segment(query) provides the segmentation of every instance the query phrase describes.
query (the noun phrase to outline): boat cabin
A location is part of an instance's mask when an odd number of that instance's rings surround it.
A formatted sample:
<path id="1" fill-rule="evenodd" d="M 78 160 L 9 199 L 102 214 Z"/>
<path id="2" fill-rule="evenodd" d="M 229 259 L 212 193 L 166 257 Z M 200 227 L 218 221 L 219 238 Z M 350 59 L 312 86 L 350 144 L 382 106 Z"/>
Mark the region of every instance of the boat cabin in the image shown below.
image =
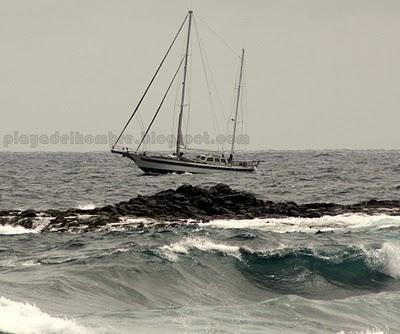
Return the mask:
<path id="1" fill-rule="evenodd" d="M 208 163 L 215 164 L 228 164 L 228 162 L 226 158 L 219 155 L 209 155 L 201 154 L 203 155 L 198 155 L 196 158 L 196 160 L 200 162 L 210 164 Z"/>

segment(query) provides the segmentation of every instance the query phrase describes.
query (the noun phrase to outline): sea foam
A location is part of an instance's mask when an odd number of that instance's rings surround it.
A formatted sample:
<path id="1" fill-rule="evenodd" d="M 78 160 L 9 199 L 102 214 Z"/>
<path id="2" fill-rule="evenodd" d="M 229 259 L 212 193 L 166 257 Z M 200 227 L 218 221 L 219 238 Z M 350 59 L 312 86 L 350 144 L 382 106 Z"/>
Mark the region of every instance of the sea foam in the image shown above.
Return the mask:
<path id="1" fill-rule="evenodd" d="M 91 210 L 95 208 L 96 207 L 95 204 L 91 203 L 83 203 L 78 205 L 78 209 L 83 210 Z"/>
<path id="2" fill-rule="evenodd" d="M 49 333 L 56 334 L 85 334 L 90 332 L 83 327 L 79 326 L 74 320 L 70 320 L 65 318 L 53 317 L 42 311 L 34 305 L 26 303 L 15 302 L 4 297 L 0 297 L 0 332 L 20 334 L 45 334 Z"/>
<path id="3" fill-rule="evenodd" d="M 179 259 L 179 254 L 188 254 L 192 250 L 198 250 L 204 252 L 210 252 L 221 253 L 228 256 L 232 256 L 240 259 L 240 247 L 236 246 L 228 245 L 220 243 L 215 243 L 205 238 L 195 237 L 189 237 L 184 239 L 170 245 L 165 245 L 159 248 L 158 254 L 162 257 L 174 262 Z"/>
<path id="4" fill-rule="evenodd" d="M 367 261 L 370 266 L 396 279 L 400 279 L 400 244 L 393 242 L 384 242 L 380 248 L 376 249 L 370 249 L 364 250 L 367 256 Z"/>
<path id="5" fill-rule="evenodd" d="M 385 334 L 389 333 L 388 331 L 376 328 L 372 328 L 374 329 L 369 329 L 358 331 L 341 331 L 337 333 L 339 334 Z"/>
<path id="6" fill-rule="evenodd" d="M 38 233 L 38 230 L 34 229 L 27 229 L 21 226 L 5 225 L 0 225 L 0 235 L 10 235 L 17 234 L 34 233 Z"/>
<path id="7" fill-rule="evenodd" d="M 367 229 L 371 232 L 371 229 L 381 229 L 400 226 L 400 216 L 378 215 L 350 214 L 333 216 L 325 216 L 318 218 L 301 218 L 297 217 L 279 218 L 262 218 L 238 220 L 229 219 L 213 220 L 207 223 L 200 224 L 201 226 L 225 229 L 250 229 L 274 232 L 277 233 L 292 233 L 296 232 L 309 233 L 314 233 L 318 231 L 327 232 L 339 230 L 358 230 Z"/>

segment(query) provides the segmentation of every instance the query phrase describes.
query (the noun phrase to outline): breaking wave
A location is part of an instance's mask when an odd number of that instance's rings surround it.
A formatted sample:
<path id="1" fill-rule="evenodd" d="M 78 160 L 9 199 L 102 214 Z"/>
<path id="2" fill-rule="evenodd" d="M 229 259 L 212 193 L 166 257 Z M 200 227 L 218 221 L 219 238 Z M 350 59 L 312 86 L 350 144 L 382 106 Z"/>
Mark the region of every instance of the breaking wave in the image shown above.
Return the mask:
<path id="1" fill-rule="evenodd" d="M 27 229 L 21 226 L 5 225 L 0 225 L 0 235 L 10 235 L 17 234 L 34 233 L 38 233 L 38 230 L 34 229 Z"/>
<path id="2" fill-rule="evenodd" d="M 227 220 L 213 220 L 207 223 L 202 224 L 202 226 L 226 229 L 251 229 L 265 231 L 269 231 L 277 233 L 291 233 L 296 232 L 307 233 L 339 231 L 352 229 L 357 230 L 361 230 L 368 229 L 368 231 L 387 228 L 400 227 L 400 216 L 378 215 L 349 214 L 344 215 L 330 216 L 324 216 L 320 218 L 299 218 L 295 217 L 281 218 L 246 219 L 240 220 L 231 219 Z"/>
<path id="3" fill-rule="evenodd" d="M 376 248 L 368 248 L 361 246 L 347 246 L 335 251 L 326 251 L 319 249 L 304 247 L 293 248 L 289 247 L 281 247 L 273 249 L 262 249 L 256 250 L 231 244 L 214 242 L 206 238 L 196 237 L 188 237 L 179 241 L 160 247 L 153 252 L 158 256 L 172 262 L 182 261 L 186 259 L 201 258 L 203 253 L 208 253 L 217 256 L 225 256 L 232 257 L 236 262 L 237 269 L 243 273 L 254 282 L 265 287 L 276 288 L 277 283 L 284 282 L 285 288 L 292 283 L 309 280 L 311 276 L 319 276 L 333 284 L 357 287 L 371 287 L 380 288 L 386 283 L 400 278 L 400 245 L 392 242 L 386 242 Z"/>
<path id="4" fill-rule="evenodd" d="M 95 204 L 91 203 L 81 203 L 83 204 L 79 204 L 78 207 L 77 205 L 78 209 L 83 210 L 91 210 L 95 208 L 96 207 Z"/>
<path id="5" fill-rule="evenodd" d="M 165 245 L 161 247 L 157 253 L 158 254 L 168 260 L 173 261 L 177 261 L 180 254 L 188 254 L 192 250 L 198 250 L 204 252 L 212 252 L 234 257 L 240 259 L 240 249 L 238 246 L 234 246 L 223 244 L 218 244 L 204 238 L 194 237 L 196 238 L 190 237 L 177 242 L 170 245 Z"/>
<path id="6" fill-rule="evenodd" d="M 385 242 L 381 248 L 370 250 L 365 250 L 367 257 L 367 262 L 372 268 L 376 268 L 381 271 L 387 275 L 396 279 L 400 279 L 400 245 L 392 242 Z"/>
<path id="7" fill-rule="evenodd" d="M 367 329 L 359 331 L 341 331 L 337 333 L 339 334 L 387 334 L 390 332 L 387 330 L 385 330 L 377 328 L 373 328 L 371 329 Z"/>
<path id="8" fill-rule="evenodd" d="M 42 311 L 34 305 L 27 303 L 23 303 L 10 300 L 4 297 L 0 297 L 0 332 L 20 334 L 71 334 L 86 334 L 90 332 L 83 327 L 78 325 L 74 320 L 58 317 L 54 317 Z"/>

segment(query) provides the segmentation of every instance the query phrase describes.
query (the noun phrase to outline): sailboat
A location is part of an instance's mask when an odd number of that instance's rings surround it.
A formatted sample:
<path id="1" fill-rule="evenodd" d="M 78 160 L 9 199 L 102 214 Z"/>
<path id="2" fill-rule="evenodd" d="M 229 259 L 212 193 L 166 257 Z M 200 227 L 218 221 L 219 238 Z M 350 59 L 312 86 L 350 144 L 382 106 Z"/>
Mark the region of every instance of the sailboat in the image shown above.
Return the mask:
<path id="1" fill-rule="evenodd" d="M 255 172 L 260 162 L 259 160 L 239 160 L 235 158 L 235 143 L 237 128 L 241 91 L 245 50 L 243 48 L 240 59 L 239 83 L 235 103 L 235 114 L 232 138 L 230 153 L 227 158 L 223 152 L 219 153 L 197 153 L 190 156 L 185 154 L 182 130 L 182 122 L 184 111 L 187 84 L 188 61 L 193 11 L 190 10 L 186 16 L 162 60 L 135 109 L 125 125 L 115 143 L 111 149 L 112 153 L 119 154 L 134 161 L 137 166 L 146 173 L 153 173 L 157 174 L 166 173 L 185 173 L 200 174 L 222 172 Z M 187 22 L 187 35 L 185 43 L 185 53 L 180 63 L 156 112 L 136 150 L 131 150 L 130 148 L 118 146 L 118 143 L 127 127 L 139 108 L 143 100 L 164 63 L 178 36 Z M 178 121 L 175 151 L 167 154 L 154 154 L 144 151 L 140 151 L 140 147 L 154 122 L 169 91 L 183 64 L 183 76 L 180 99 L 180 107 Z"/>

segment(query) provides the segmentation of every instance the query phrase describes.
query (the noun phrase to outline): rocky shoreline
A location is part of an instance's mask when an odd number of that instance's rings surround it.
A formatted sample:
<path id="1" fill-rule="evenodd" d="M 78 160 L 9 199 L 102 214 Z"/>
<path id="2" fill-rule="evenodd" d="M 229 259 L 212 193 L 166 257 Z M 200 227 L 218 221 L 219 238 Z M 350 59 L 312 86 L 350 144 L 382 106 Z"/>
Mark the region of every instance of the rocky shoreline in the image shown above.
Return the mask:
<path id="1" fill-rule="evenodd" d="M 400 215 L 400 200 L 390 200 L 384 201 L 372 200 L 349 205 L 343 205 L 331 203 L 312 203 L 299 205 L 293 202 L 275 202 L 258 199 L 251 193 L 231 189 L 228 185 L 218 184 L 210 188 L 188 185 L 183 185 L 175 190 L 170 189 L 148 196 L 138 196 L 127 201 L 88 210 L 77 209 L 36 211 L 32 210 L 19 211 L 15 210 L 6 210 L 0 211 L 0 225 L 6 225 L 20 226 L 30 229 L 37 227 L 38 221 L 47 221 L 40 231 L 45 232 L 51 231 L 64 232 L 79 229 L 86 231 L 95 230 L 111 223 L 117 224 L 124 218 L 148 218 L 160 221 L 175 221 L 184 220 L 207 221 L 213 219 L 238 219 L 294 217 L 315 218 L 327 215 L 335 215 L 352 213 Z"/>

